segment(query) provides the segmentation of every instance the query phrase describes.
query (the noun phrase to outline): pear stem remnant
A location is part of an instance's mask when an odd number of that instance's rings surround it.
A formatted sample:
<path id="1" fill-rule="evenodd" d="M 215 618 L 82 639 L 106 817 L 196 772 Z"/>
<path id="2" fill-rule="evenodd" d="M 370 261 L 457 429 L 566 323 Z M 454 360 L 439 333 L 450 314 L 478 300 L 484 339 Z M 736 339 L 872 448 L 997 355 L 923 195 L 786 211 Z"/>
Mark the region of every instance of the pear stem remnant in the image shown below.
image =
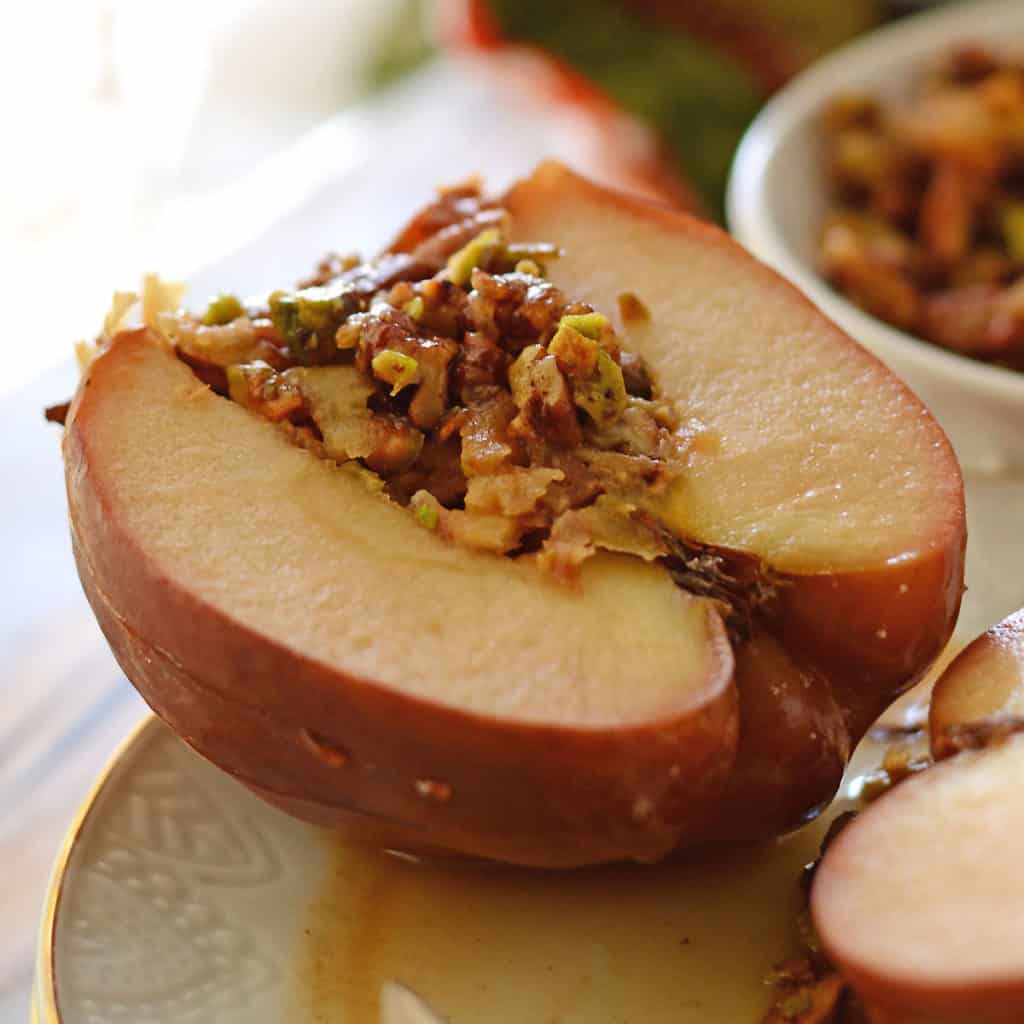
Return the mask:
<path id="1" fill-rule="evenodd" d="M 652 516 L 641 513 L 647 524 L 659 534 L 670 553 L 662 560 L 676 584 L 689 593 L 714 600 L 719 604 L 730 640 L 735 644 L 749 640 L 756 620 L 771 618 L 777 605 L 779 589 L 784 582 L 758 558 L 746 553 L 719 548 L 690 538 L 681 537 L 669 530 Z"/>

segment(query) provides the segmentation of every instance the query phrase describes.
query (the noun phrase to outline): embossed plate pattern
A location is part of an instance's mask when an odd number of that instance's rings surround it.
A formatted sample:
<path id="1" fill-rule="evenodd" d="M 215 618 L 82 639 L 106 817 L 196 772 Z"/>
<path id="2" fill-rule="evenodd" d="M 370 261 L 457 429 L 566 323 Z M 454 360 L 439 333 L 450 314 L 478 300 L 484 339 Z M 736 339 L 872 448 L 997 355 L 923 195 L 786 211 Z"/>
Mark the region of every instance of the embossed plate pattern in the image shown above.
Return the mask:
<path id="1" fill-rule="evenodd" d="M 254 1024 L 287 1019 L 301 943 L 304 913 L 328 863 L 328 847 L 319 831 L 278 814 L 196 756 L 154 717 L 144 722 L 115 758 L 85 806 L 55 870 L 41 934 L 34 1018 L 46 1024 L 192 1024 Z"/>

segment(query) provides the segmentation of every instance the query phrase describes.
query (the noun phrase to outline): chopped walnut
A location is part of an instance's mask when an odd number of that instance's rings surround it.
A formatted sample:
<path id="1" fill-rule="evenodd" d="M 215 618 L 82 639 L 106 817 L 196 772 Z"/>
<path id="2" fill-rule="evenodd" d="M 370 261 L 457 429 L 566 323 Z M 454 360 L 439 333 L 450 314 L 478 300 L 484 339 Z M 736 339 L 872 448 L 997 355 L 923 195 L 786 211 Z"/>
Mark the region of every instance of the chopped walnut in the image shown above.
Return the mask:
<path id="1" fill-rule="evenodd" d="M 159 329 L 202 379 L 246 409 L 278 425 L 293 443 L 337 464 L 386 498 L 407 507 L 418 523 L 436 536 L 480 551 L 532 557 L 558 580 L 574 585 L 583 561 L 603 549 L 661 562 L 686 587 L 719 566 L 706 552 L 681 567 L 678 546 L 656 514 L 697 445 L 695 432 L 663 397 L 640 355 L 625 348 L 609 317 L 586 302 L 573 299 L 546 277 L 546 264 L 561 254 L 555 245 L 509 241 L 509 214 L 471 182 L 444 192 L 412 221 L 389 251 L 368 262 L 331 254 L 301 288 L 271 293 L 264 308 L 244 306 L 235 296 L 217 296 L 202 321 L 183 313 L 161 312 Z M 721 573 L 713 595 L 747 601 L 750 583 Z M 650 313 L 635 295 L 619 296 L 623 320 L 650 319 Z"/>

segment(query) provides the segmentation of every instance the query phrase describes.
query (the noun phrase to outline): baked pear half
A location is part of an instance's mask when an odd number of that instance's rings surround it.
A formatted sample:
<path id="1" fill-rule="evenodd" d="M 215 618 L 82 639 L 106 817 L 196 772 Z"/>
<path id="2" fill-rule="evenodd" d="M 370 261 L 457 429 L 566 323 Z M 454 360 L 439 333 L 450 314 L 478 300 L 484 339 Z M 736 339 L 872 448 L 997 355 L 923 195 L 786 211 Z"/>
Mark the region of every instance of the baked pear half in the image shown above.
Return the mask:
<path id="1" fill-rule="evenodd" d="M 1024 614 L 1024 610 L 999 623 L 967 647 L 937 681 L 932 708 L 932 749 L 941 761 L 895 786 L 849 824 L 829 847 L 816 873 L 811 896 L 812 917 L 827 952 L 870 1009 L 869 1019 L 880 1024 L 1010 1024 L 1024 1019 L 1024 798 L 1024 720 L 1021 716 L 1020 690 L 1024 680 Z"/>
<path id="2" fill-rule="evenodd" d="M 962 476 L 944 433 L 910 390 L 789 286 L 713 226 L 603 189 L 552 162 L 493 200 L 472 183 L 443 191 L 376 260 L 328 257 L 309 281 L 248 306 L 229 295 L 190 315 L 152 281 L 142 298 L 143 326 L 125 326 L 122 299 L 109 318 L 67 417 L 64 447 L 73 546 L 85 592 L 122 667 L 152 708 L 200 753 L 288 812 L 397 848 L 455 852 L 546 868 L 661 857 L 696 841 L 776 835 L 809 819 L 832 798 L 852 747 L 879 712 L 929 667 L 951 633 L 961 599 L 965 534 Z"/>
<path id="3" fill-rule="evenodd" d="M 995 736 L 1019 730 L 1024 723 L 1024 607 L 987 630 L 961 651 L 945 670 L 933 689 L 929 712 L 930 743 L 933 756 L 940 759 L 970 748 L 984 746 Z"/>

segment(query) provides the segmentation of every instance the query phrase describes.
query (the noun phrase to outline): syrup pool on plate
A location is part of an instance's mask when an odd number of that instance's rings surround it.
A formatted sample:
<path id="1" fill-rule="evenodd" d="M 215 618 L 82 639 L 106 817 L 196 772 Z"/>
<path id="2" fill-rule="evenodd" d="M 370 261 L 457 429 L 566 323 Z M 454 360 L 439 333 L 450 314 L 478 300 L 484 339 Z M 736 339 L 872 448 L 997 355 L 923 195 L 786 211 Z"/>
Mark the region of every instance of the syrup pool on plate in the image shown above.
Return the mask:
<path id="1" fill-rule="evenodd" d="M 663 866 L 623 865 L 570 872 L 539 872 L 464 861 L 420 861 L 336 841 L 326 884 L 308 915 L 305 958 L 298 980 L 303 1011 L 319 1024 L 378 1024 L 380 987 L 394 979 L 420 994 L 449 1024 L 706 1024 L 713 1021 L 760 1024 L 774 997 L 764 978 L 773 966 L 798 950 L 797 917 L 805 902 L 799 884 L 802 866 L 814 859 L 830 820 L 852 805 L 845 794 L 859 794 L 862 776 L 877 769 L 886 751 L 909 723 L 918 723 L 935 672 L 882 719 L 891 728 L 868 736 L 858 747 L 837 800 L 818 821 L 795 834 L 770 843 L 710 848 Z M 939 664 L 946 664 L 959 645 L 951 644 Z"/>
<path id="2" fill-rule="evenodd" d="M 758 1022 L 771 1000 L 762 976 L 796 945 L 795 921 L 800 902 L 797 880 L 802 864 L 814 857 L 822 830 L 817 826 L 786 842 L 751 848 L 713 851 L 687 861 L 658 867 L 622 866 L 565 873 L 543 873 L 483 865 L 419 863 L 343 845 L 336 849 L 333 886 L 311 916 L 308 986 L 313 996 L 314 1020 L 339 1024 L 377 1024 L 379 988 L 393 978 L 412 988 L 452 1024 L 502 1022 L 636 1022 L 684 1024 L 714 1020 Z"/>

